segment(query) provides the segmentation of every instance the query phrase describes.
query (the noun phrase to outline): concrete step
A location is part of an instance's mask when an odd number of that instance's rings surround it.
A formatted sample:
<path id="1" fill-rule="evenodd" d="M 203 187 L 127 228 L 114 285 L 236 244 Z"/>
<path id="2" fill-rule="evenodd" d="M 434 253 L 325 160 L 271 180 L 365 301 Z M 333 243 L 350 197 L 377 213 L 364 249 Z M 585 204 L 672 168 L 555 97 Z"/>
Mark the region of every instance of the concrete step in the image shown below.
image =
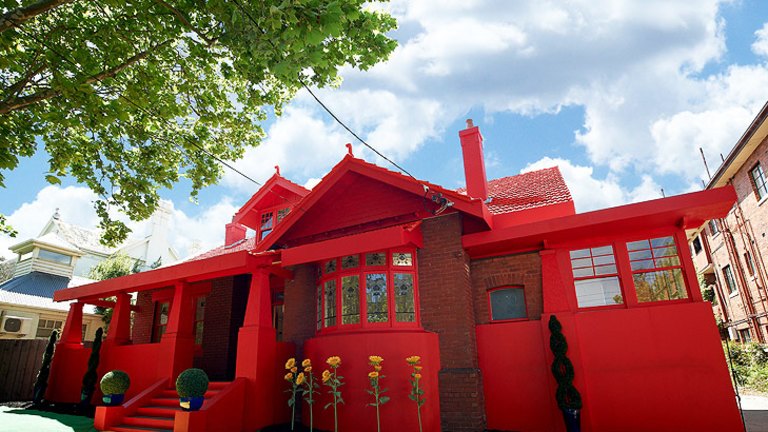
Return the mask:
<path id="1" fill-rule="evenodd" d="M 174 429 L 156 428 L 151 428 L 139 427 L 122 424 L 121 425 L 112 427 L 111 432 L 172 432 Z"/>
<path id="2" fill-rule="evenodd" d="M 148 428 L 167 429 L 174 429 L 174 419 L 172 418 L 151 416 L 137 415 L 133 415 L 123 419 L 123 423 L 130 426 L 135 426 Z"/>

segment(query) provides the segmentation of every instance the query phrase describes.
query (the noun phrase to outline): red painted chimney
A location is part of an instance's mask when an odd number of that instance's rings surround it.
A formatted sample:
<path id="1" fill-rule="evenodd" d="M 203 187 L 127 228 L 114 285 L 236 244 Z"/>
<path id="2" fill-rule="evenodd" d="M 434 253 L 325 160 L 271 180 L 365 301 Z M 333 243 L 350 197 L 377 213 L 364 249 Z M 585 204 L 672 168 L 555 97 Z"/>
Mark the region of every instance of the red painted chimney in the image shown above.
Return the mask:
<path id="1" fill-rule="evenodd" d="M 238 241 L 245 239 L 247 230 L 245 226 L 235 222 L 230 223 L 226 224 L 225 239 L 225 245 L 230 245 Z"/>
<path id="2" fill-rule="evenodd" d="M 482 145 L 483 139 L 478 127 L 473 125 L 472 119 L 466 119 L 467 128 L 459 132 L 463 156 L 467 195 L 473 198 L 478 198 L 484 201 L 488 198 L 488 190 Z"/>

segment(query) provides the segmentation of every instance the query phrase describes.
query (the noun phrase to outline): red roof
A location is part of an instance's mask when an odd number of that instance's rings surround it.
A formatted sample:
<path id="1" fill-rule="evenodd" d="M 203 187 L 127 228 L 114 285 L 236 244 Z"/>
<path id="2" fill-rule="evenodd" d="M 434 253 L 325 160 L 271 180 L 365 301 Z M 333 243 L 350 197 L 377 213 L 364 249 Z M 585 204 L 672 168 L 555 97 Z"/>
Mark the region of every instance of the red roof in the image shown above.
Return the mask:
<path id="1" fill-rule="evenodd" d="M 570 192 L 558 168 L 552 167 L 517 175 L 505 177 L 488 181 L 488 190 L 490 201 L 487 205 L 489 210 L 493 214 L 505 214 L 540 207 L 573 201 Z M 465 195 L 466 189 L 462 188 L 457 190 Z"/>
<path id="2" fill-rule="evenodd" d="M 232 245 L 222 246 L 215 248 L 198 255 L 192 257 L 185 262 L 200 260 L 227 254 L 255 248 L 256 242 L 256 237 L 251 237 L 238 242 L 233 243 Z"/>

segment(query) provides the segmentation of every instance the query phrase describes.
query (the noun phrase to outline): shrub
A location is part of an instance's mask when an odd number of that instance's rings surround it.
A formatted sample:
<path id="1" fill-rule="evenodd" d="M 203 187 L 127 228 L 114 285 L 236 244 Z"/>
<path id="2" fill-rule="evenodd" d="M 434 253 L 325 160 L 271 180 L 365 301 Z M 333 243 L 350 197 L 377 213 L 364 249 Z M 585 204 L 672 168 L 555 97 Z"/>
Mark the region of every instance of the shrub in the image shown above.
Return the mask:
<path id="1" fill-rule="evenodd" d="M 50 371 L 51 362 L 54 354 L 56 341 L 59 333 L 54 329 L 49 337 L 49 340 L 42 358 L 41 368 L 36 378 L 33 393 L 33 401 L 37 406 L 43 402 L 45 393 L 47 388 Z"/>
<path id="2" fill-rule="evenodd" d="M 119 370 L 114 370 L 105 374 L 100 381 L 100 386 L 102 393 L 106 395 L 113 394 L 124 394 L 128 389 L 130 385 L 130 380 L 129 376 L 126 372 Z"/>
<path id="3" fill-rule="evenodd" d="M 582 404 L 581 395 L 573 385 L 574 373 L 574 368 L 572 363 L 567 356 L 568 345 L 562 331 L 562 326 L 555 315 L 551 315 L 548 325 L 550 332 L 550 347 L 554 357 L 551 369 L 557 383 L 556 398 L 558 405 L 561 410 L 572 409 L 582 409 Z"/>
<path id="4" fill-rule="evenodd" d="M 98 328 L 95 335 L 90 356 L 88 360 L 88 367 L 82 379 L 81 396 L 81 406 L 86 407 L 90 405 L 90 402 L 94 392 L 98 376 L 97 375 L 97 370 L 100 359 L 100 351 L 102 342 L 103 332 L 103 328 Z"/>
<path id="5" fill-rule="evenodd" d="M 203 370 L 195 368 L 191 368 L 182 372 L 176 380 L 176 389 L 179 397 L 200 397 L 204 395 L 208 388 L 209 380 L 207 375 Z"/>

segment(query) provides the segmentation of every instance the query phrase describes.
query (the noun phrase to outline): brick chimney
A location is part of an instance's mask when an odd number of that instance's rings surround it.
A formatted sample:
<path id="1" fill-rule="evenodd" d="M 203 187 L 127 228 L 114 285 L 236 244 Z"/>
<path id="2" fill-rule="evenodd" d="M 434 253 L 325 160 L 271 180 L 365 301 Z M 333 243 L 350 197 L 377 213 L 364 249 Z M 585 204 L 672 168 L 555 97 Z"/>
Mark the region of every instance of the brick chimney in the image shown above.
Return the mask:
<path id="1" fill-rule="evenodd" d="M 484 201 L 488 198 L 488 189 L 484 162 L 483 149 L 483 138 L 478 127 L 473 125 L 472 119 L 466 119 L 467 128 L 459 132 L 459 135 L 462 149 L 465 175 L 466 181 L 467 195 L 473 198 L 478 198 Z"/>
<path id="2" fill-rule="evenodd" d="M 238 241 L 245 239 L 247 230 L 245 226 L 235 222 L 230 223 L 226 224 L 225 239 L 225 245 L 230 245 Z"/>

